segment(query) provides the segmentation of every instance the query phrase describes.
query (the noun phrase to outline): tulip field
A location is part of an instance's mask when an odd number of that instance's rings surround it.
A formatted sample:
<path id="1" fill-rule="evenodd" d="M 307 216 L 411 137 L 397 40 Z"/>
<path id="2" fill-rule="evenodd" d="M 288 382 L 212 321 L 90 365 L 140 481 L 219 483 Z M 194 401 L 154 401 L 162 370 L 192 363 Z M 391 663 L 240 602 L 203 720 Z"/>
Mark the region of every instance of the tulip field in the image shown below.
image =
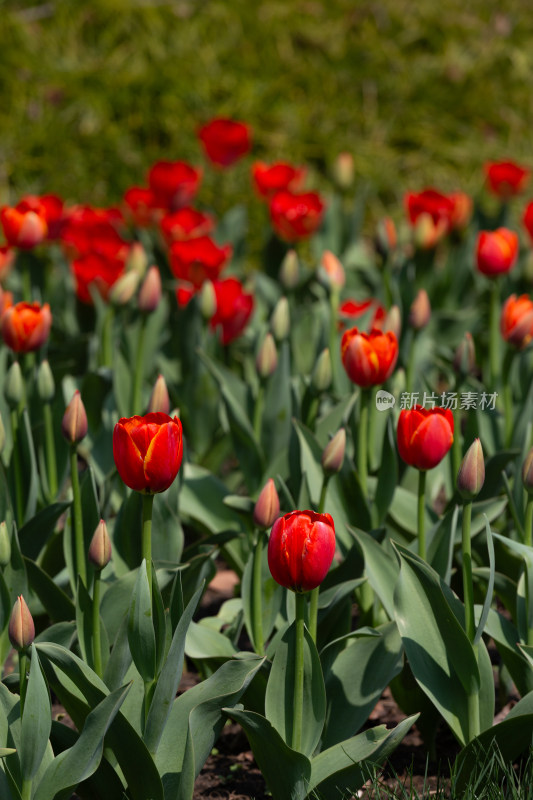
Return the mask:
<path id="1" fill-rule="evenodd" d="M 529 168 L 508 159 L 486 163 L 477 195 L 406 186 L 403 209 L 394 208 L 369 231 L 350 153 L 339 153 L 326 183 L 303 164 L 254 158 L 254 129 L 243 121 L 218 117 L 198 128 L 196 160 L 160 159 L 111 208 L 66 202 L 56 194 L 20 195 L 0 208 L 0 752 L 0 800 L 181 800 L 232 795 L 231 773 L 222 795 L 199 791 L 201 776 L 229 730 L 238 732 L 250 757 L 238 767 L 260 771 L 256 799 L 293 800 L 412 795 L 376 795 L 382 769 L 414 734 L 427 760 L 455 778 L 442 797 L 464 797 L 472 775 L 490 757 L 518 776 L 533 741 L 533 216 Z M 238 205 L 221 209 L 201 197 L 205 174 L 223 188 L 238 163 L 246 178 Z M 213 589 L 220 574 L 231 577 L 231 591 L 213 603 Z M 378 711 L 384 698 L 395 706 L 395 724 L 381 724 Z M 249 257 L 249 236 L 262 243 L 260 264 Z"/>

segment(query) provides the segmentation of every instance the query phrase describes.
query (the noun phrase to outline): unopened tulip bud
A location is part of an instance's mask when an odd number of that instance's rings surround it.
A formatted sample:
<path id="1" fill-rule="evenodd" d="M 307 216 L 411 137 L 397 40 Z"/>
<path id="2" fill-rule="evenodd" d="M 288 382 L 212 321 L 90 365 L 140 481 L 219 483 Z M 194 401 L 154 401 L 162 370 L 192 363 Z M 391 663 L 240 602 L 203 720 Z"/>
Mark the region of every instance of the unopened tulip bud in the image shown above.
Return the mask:
<path id="1" fill-rule="evenodd" d="M 208 280 L 204 282 L 199 293 L 199 308 L 204 319 L 208 320 L 212 318 L 216 311 L 217 307 L 217 302 L 215 290 L 212 282 Z"/>
<path id="2" fill-rule="evenodd" d="M 6 439 L 5 428 L 3 423 L 1 413 L 0 416 L 0 454 L 4 448 Z"/>
<path id="3" fill-rule="evenodd" d="M 383 260 L 387 259 L 391 252 L 395 251 L 397 244 L 397 234 L 396 227 L 393 220 L 389 217 L 385 217 L 379 221 L 376 228 L 375 239 L 374 241 L 376 250 Z"/>
<path id="4" fill-rule="evenodd" d="M 146 252 L 143 246 L 140 242 L 135 242 L 131 245 L 126 262 L 126 269 L 128 272 L 132 271 L 136 273 L 140 279 L 144 276 L 148 265 L 148 260 Z"/>
<path id="5" fill-rule="evenodd" d="M 485 478 L 485 468 L 482 447 L 479 438 L 476 438 L 467 451 L 461 463 L 457 478 L 457 487 L 459 492 L 464 499 L 471 500 L 477 496 L 481 490 L 483 486 Z"/>
<path id="6" fill-rule="evenodd" d="M 0 566 L 3 567 L 10 563 L 11 557 L 11 540 L 6 521 L 2 521 L 0 524 Z"/>
<path id="7" fill-rule="evenodd" d="M 430 214 L 423 212 L 417 219 L 414 228 L 414 240 L 416 247 L 422 250 L 432 249 L 441 240 L 448 230 L 448 225 L 446 221 L 442 219 L 437 222 L 434 221 Z"/>
<path id="8" fill-rule="evenodd" d="M 253 517 L 255 525 L 259 528 L 266 529 L 271 527 L 280 514 L 280 504 L 279 497 L 273 479 L 269 479 L 263 488 L 257 500 L 254 508 Z"/>
<path id="9" fill-rule="evenodd" d="M 344 268 L 339 259 L 330 251 L 325 251 L 322 256 L 318 272 L 319 277 L 321 281 L 332 290 L 340 291 L 344 287 L 346 280 Z"/>
<path id="10" fill-rule="evenodd" d="M 62 422 L 62 433 L 66 440 L 72 444 L 78 443 L 87 435 L 88 427 L 87 417 L 84 405 L 79 390 L 76 390 L 72 398 L 65 411 Z"/>
<path id="11" fill-rule="evenodd" d="M 276 369 L 278 361 L 276 346 L 273 337 L 271 333 L 267 333 L 259 349 L 256 360 L 256 366 L 257 372 L 260 378 L 265 379 L 273 374 Z"/>
<path id="12" fill-rule="evenodd" d="M 428 295 L 425 289 L 420 289 L 411 306 L 409 316 L 409 325 L 416 330 L 420 330 L 427 326 L 431 317 L 431 308 Z"/>
<path id="13" fill-rule="evenodd" d="M 44 402 L 49 402 L 53 399 L 55 392 L 55 384 L 52 372 L 48 361 L 44 360 L 39 366 L 37 374 L 37 389 L 40 400 Z"/>
<path id="14" fill-rule="evenodd" d="M 291 248 L 286 254 L 283 260 L 280 268 L 279 277 L 281 284 L 287 289 L 295 288 L 299 282 L 299 274 L 300 270 L 299 265 L 299 260 L 296 251 Z"/>
<path id="15" fill-rule="evenodd" d="M 5 398 L 10 408 L 14 409 L 20 404 L 24 396 L 24 385 L 22 373 L 19 363 L 16 360 L 10 367 L 6 374 L 4 386 L 4 392 Z"/>
<path id="16" fill-rule="evenodd" d="M 401 315 L 399 307 L 397 305 L 393 305 L 389 310 L 383 324 L 382 328 L 384 332 L 390 331 L 394 333 L 398 341 L 400 340 L 401 330 Z"/>
<path id="17" fill-rule="evenodd" d="M 155 383 L 150 398 L 147 413 L 157 412 L 161 412 L 168 415 L 170 408 L 170 398 L 165 380 L 162 374 L 160 374 Z"/>
<path id="18" fill-rule="evenodd" d="M 110 302 L 114 305 L 119 306 L 124 306 L 128 304 L 135 294 L 139 284 L 140 278 L 139 274 L 135 271 L 128 271 L 121 276 L 113 285 L 110 290 L 108 297 Z"/>
<path id="19" fill-rule="evenodd" d="M 281 297 L 277 303 L 272 314 L 270 322 L 273 335 L 278 342 L 282 341 L 288 336 L 290 329 L 290 317 L 288 301 L 286 297 Z"/>
<path id="20" fill-rule="evenodd" d="M 349 152 L 340 152 L 335 160 L 333 170 L 334 178 L 338 186 L 344 190 L 351 188 L 354 182 L 355 174 L 354 160 L 353 155 Z"/>
<path id="21" fill-rule="evenodd" d="M 22 595 L 19 595 L 12 609 L 8 630 L 10 642 L 15 649 L 19 651 L 24 650 L 30 646 L 34 640 L 35 636 L 35 630 L 33 618 L 25 601 Z"/>
<path id="22" fill-rule="evenodd" d="M 138 306 L 141 311 L 147 313 L 153 312 L 158 306 L 161 300 L 162 294 L 162 284 L 159 269 L 155 266 L 151 266 L 148 270 L 139 291 L 138 300 Z"/>
<path id="23" fill-rule="evenodd" d="M 453 362 L 454 370 L 459 374 L 463 376 L 471 374 L 475 367 L 475 347 L 473 339 L 470 333 L 466 332 L 456 351 Z"/>
<path id="24" fill-rule="evenodd" d="M 96 569 L 100 571 L 108 564 L 111 558 L 111 543 L 107 528 L 105 521 L 101 519 L 93 535 L 88 552 L 88 556 L 89 560 Z"/>
<path id="25" fill-rule="evenodd" d="M 524 462 L 522 472 L 522 479 L 524 487 L 528 494 L 533 494 L 533 448 L 531 448 L 528 453 Z"/>
<path id="26" fill-rule="evenodd" d="M 341 428 L 333 437 L 323 450 L 321 461 L 324 472 L 330 475 L 339 472 L 342 468 L 344 460 L 346 444 L 346 433 L 344 428 Z"/>
<path id="27" fill-rule="evenodd" d="M 322 392 L 327 390 L 331 383 L 332 379 L 332 372 L 331 357 L 329 349 L 325 348 L 319 356 L 316 362 L 311 378 L 311 384 L 317 392 Z"/>

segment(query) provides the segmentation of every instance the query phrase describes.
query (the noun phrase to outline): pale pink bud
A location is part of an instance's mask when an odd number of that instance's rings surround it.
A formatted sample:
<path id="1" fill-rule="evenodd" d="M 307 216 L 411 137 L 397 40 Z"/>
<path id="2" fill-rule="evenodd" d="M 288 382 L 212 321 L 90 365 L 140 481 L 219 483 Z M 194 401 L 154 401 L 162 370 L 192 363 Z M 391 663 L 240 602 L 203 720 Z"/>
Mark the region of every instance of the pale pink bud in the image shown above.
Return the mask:
<path id="1" fill-rule="evenodd" d="M 335 180 L 339 187 L 346 190 L 352 187 L 354 182 L 355 172 L 354 159 L 352 153 L 348 152 L 340 152 L 335 161 L 333 171 Z"/>
<path id="2" fill-rule="evenodd" d="M 254 522 L 257 527 L 266 529 L 270 527 L 279 516 L 280 512 L 280 504 L 279 497 L 273 479 L 269 479 L 263 488 L 255 504 L 253 515 Z"/>
<path id="3" fill-rule="evenodd" d="M 485 468 L 482 447 L 479 438 L 476 438 L 467 451 L 461 463 L 457 478 L 457 487 L 462 497 L 466 499 L 470 500 L 477 496 L 481 490 L 483 486 L 485 478 Z"/>
<path id="4" fill-rule="evenodd" d="M 344 460 L 346 443 L 346 431 L 342 427 L 333 437 L 323 450 L 321 461 L 323 470 L 327 474 L 333 474 L 341 471 Z"/>
<path id="5" fill-rule="evenodd" d="M 111 558 L 111 542 L 108 533 L 105 521 L 101 519 L 93 535 L 88 552 L 88 556 L 89 560 L 98 571 L 102 570 L 109 562 Z"/>
<path id="6" fill-rule="evenodd" d="M 162 374 L 159 374 L 151 393 L 147 413 L 157 412 L 161 412 L 168 415 L 170 408 L 170 398 L 165 380 Z"/>
<path id="7" fill-rule="evenodd" d="M 389 331 L 394 333 L 398 341 L 399 341 L 401 333 L 401 315 L 399 307 L 397 305 L 393 305 L 389 310 L 383 324 L 383 330 L 385 333 Z"/>
<path id="8" fill-rule="evenodd" d="M 31 645 L 35 637 L 35 628 L 33 619 L 29 609 L 22 595 L 19 595 L 13 607 L 10 618 L 8 631 L 11 644 L 17 650 L 23 650 Z"/>
<path id="9" fill-rule="evenodd" d="M 420 330 L 427 326 L 431 317 L 431 308 L 428 295 L 425 289 L 420 289 L 417 294 L 411 306 L 409 316 L 409 324 L 416 330 Z"/>
<path id="10" fill-rule="evenodd" d="M 344 268 L 339 259 L 330 251 L 325 251 L 322 255 L 321 261 L 319 269 L 319 274 L 321 281 L 334 290 L 338 291 L 344 287 L 346 281 Z"/>
<path id="11" fill-rule="evenodd" d="M 138 297 L 138 306 L 141 311 L 146 313 L 153 312 L 159 305 L 162 295 L 162 285 L 160 273 L 157 266 L 151 266 L 148 270 L 140 289 Z"/>
<path id="12" fill-rule="evenodd" d="M 88 428 L 88 424 L 86 412 L 79 390 L 76 390 L 72 398 L 65 411 L 62 422 L 62 432 L 67 441 L 73 444 L 80 442 L 87 434 Z"/>
<path id="13" fill-rule="evenodd" d="M 271 333 L 267 333 L 258 352 L 256 360 L 256 368 L 259 376 L 264 379 L 271 376 L 275 372 L 278 361 L 278 356 L 274 339 Z"/>

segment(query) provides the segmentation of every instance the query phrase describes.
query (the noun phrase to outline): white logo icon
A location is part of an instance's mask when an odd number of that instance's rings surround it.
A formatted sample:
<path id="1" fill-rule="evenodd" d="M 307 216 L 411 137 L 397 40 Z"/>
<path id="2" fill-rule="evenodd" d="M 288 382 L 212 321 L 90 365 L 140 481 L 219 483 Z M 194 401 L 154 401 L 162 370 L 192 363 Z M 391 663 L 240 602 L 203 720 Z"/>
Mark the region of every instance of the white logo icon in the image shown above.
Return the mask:
<path id="1" fill-rule="evenodd" d="M 382 411 L 389 409 L 394 407 L 396 401 L 393 395 L 388 392 L 384 390 L 379 390 L 376 394 L 376 406 L 377 410 Z"/>

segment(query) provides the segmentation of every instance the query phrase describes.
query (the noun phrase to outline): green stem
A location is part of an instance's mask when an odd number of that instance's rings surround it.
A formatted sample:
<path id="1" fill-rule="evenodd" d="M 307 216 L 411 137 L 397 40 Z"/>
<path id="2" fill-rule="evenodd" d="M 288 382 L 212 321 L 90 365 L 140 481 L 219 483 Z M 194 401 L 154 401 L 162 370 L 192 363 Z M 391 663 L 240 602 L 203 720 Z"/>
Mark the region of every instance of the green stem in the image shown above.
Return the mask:
<path id="1" fill-rule="evenodd" d="M 259 444 L 261 440 L 261 432 L 263 412 L 264 402 L 264 385 L 262 380 L 259 385 L 254 407 L 253 420 L 253 428 L 256 440 Z"/>
<path id="2" fill-rule="evenodd" d="M 295 649 L 294 673 L 295 679 L 293 705 L 293 726 L 291 748 L 298 751 L 301 749 L 303 715 L 304 666 L 305 607 L 306 601 L 305 594 L 295 593 L 296 634 Z"/>
<path id="3" fill-rule="evenodd" d="M 533 543 L 533 495 L 529 494 L 528 497 L 525 510 L 524 535 L 524 544 L 531 547 Z"/>
<path id="4" fill-rule="evenodd" d="M 21 276 L 22 286 L 21 288 L 23 301 L 30 303 L 32 302 L 32 288 L 31 275 L 29 266 L 28 262 L 26 258 L 22 259 L 22 263 Z"/>
<path id="5" fill-rule="evenodd" d="M 101 354 L 101 366 L 108 367 L 112 367 L 113 357 L 112 335 L 114 316 L 114 307 L 110 303 L 106 310 L 103 322 L 102 329 Z"/>
<path id="6" fill-rule="evenodd" d="M 504 416 L 505 446 L 511 447 L 513 428 L 513 400 L 512 387 L 510 379 L 510 375 L 513 359 L 515 352 L 511 347 L 508 347 L 504 360 L 502 373 L 503 389 Z"/>
<path id="7" fill-rule="evenodd" d="M 320 588 L 319 586 L 310 591 L 309 627 L 309 633 L 316 644 L 317 630 L 318 603 Z M 318 513 L 324 513 L 325 509 L 325 505 L 329 480 L 331 476 L 324 474 L 318 506 Z"/>
<path id="8" fill-rule="evenodd" d="M 470 741 L 480 734 L 480 720 L 479 697 L 479 689 L 473 685 L 468 694 L 468 703 L 467 701 L 468 717 L 469 741 Z M 476 661 L 478 661 L 478 647 L 476 644 L 473 648 Z"/>
<path id="9" fill-rule="evenodd" d="M 409 350 L 406 373 L 406 391 L 411 394 L 413 390 L 415 355 L 417 332 L 413 329 L 409 346 Z"/>
<path id="10" fill-rule="evenodd" d="M 361 389 L 360 398 L 359 426 L 358 435 L 358 465 L 359 479 L 362 491 L 366 498 L 368 496 L 367 479 L 367 456 L 368 434 L 368 424 L 370 393 L 368 389 Z"/>
<path id="11" fill-rule="evenodd" d="M 53 424 L 52 410 L 50 402 L 45 402 L 43 406 L 43 412 L 45 436 L 45 444 L 47 471 L 49 494 L 49 499 L 52 500 L 56 498 L 58 490 L 57 465 Z"/>
<path id="12" fill-rule="evenodd" d="M 459 407 L 453 410 L 454 424 L 454 429 L 451 455 L 452 473 L 452 486 L 455 487 L 458 473 L 460 468 L 462 457 L 461 424 L 461 413 Z"/>
<path id="13" fill-rule="evenodd" d="M 143 503 L 142 507 L 143 511 L 142 532 L 142 556 L 146 561 L 146 565 L 149 587 L 150 599 L 152 596 L 152 566 L 151 543 L 152 517 L 154 494 L 143 494 Z"/>
<path id="14" fill-rule="evenodd" d="M 24 521 L 24 503 L 23 494 L 21 457 L 19 443 L 18 430 L 19 422 L 17 410 L 12 409 L 10 413 L 13 447 L 12 453 L 15 485 L 15 502 L 17 519 L 17 523 L 20 529 Z"/>
<path id="15" fill-rule="evenodd" d="M 77 447 L 74 443 L 70 449 L 71 480 L 73 497 L 72 515 L 74 534 L 76 565 L 76 569 L 85 586 L 87 586 L 87 580 L 86 559 L 84 539 L 81 496 L 78 471 Z"/>
<path id="16" fill-rule="evenodd" d="M 472 501 L 466 501 L 463 506 L 462 533 L 462 561 L 463 583 L 463 595 L 465 607 L 465 630 L 470 642 L 473 642 L 475 634 L 474 604 L 473 593 L 472 567 L 471 544 L 471 523 Z"/>
<path id="17" fill-rule="evenodd" d="M 20 703 L 20 716 L 23 717 L 27 686 L 28 658 L 27 654 L 25 650 L 18 650 L 19 672 L 19 681 Z"/>
<path id="18" fill-rule="evenodd" d="M 331 358 L 332 381 L 331 385 L 335 390 L 338 380 L 337 369 L 339 346 L 339 334 L 337 326 L 338 317 L 338 313 L 340 298 L 338 290 L 332 289 L 330 293 L 330 319 L 329 342 L 329 347 Z"/>
<path id="19" fill-rule="evenodd" d="M 93 588 L 92 618 L 93 630 L 93 652 L 94 670 L 99 677 L 102 678 L 102 658 L 101 649 L 100 618 L 99 612 L 100 604 L 100 571 L 95 569 Z"/>
<path id="20" fill-rule="evenodd" d="M 263 532 L 258 530 L 253 553 L 252 574 L 252 627 L 253 639 L 256 651 L 259 655 L 263 655 L 264 647 L 262 611 L 262 566 L 263 544 Z"/>
<path id="21" fill-rule="evenodd" d="M 499 328 L 500 308 L 500 289 L 498 279 L 492 281 L 490 300 L 490 332 L 489 349 L 490 379 L 491 383 L 490 390 L 495 391 L 499 388 L 500 378 L 499 370 L 500 332 Z"/>
<path id="22" fill-rule="evenodd" d="M 319 408 L 320 396 L 316 395 L 310 402 L 306 419 L 306 426 L 313 430 L 313 424 L 317 414 Z"/>
<path id="23" fill-rule="evenodd" d="M 422 470 L 419 470 L 418 501 L 417 527 L 418 537 L 418 554 L 422 559 L 426 560 L 426 548 L 425 525 L 425 500 L 426 478 L 426 471 Z"/>
<path id="24" fill-rule="evenodd" d="M 136 362 L 132 394 L 132 415 L 141 414 L 143 410 L 141 406 L 142 402 L 142 384 L 144 367 L 145 334 L 146 330 L 147 318 L 146 314 L 142 314 L 140 324 L 139 337 L 137 347 Z"/>
<path id="25" fill-rule="evenodd" d="M 144 721 L 142 727 L 144 732 L 153 695 L 155 689 L 156 681 L 145 681 L 144 684 Z"/>
<path id="26" fill-rule="evenodd" d="M 21 793 L 21 800 L 31 800 L 32 790 L 32 779 L 23 779 Z"/>

